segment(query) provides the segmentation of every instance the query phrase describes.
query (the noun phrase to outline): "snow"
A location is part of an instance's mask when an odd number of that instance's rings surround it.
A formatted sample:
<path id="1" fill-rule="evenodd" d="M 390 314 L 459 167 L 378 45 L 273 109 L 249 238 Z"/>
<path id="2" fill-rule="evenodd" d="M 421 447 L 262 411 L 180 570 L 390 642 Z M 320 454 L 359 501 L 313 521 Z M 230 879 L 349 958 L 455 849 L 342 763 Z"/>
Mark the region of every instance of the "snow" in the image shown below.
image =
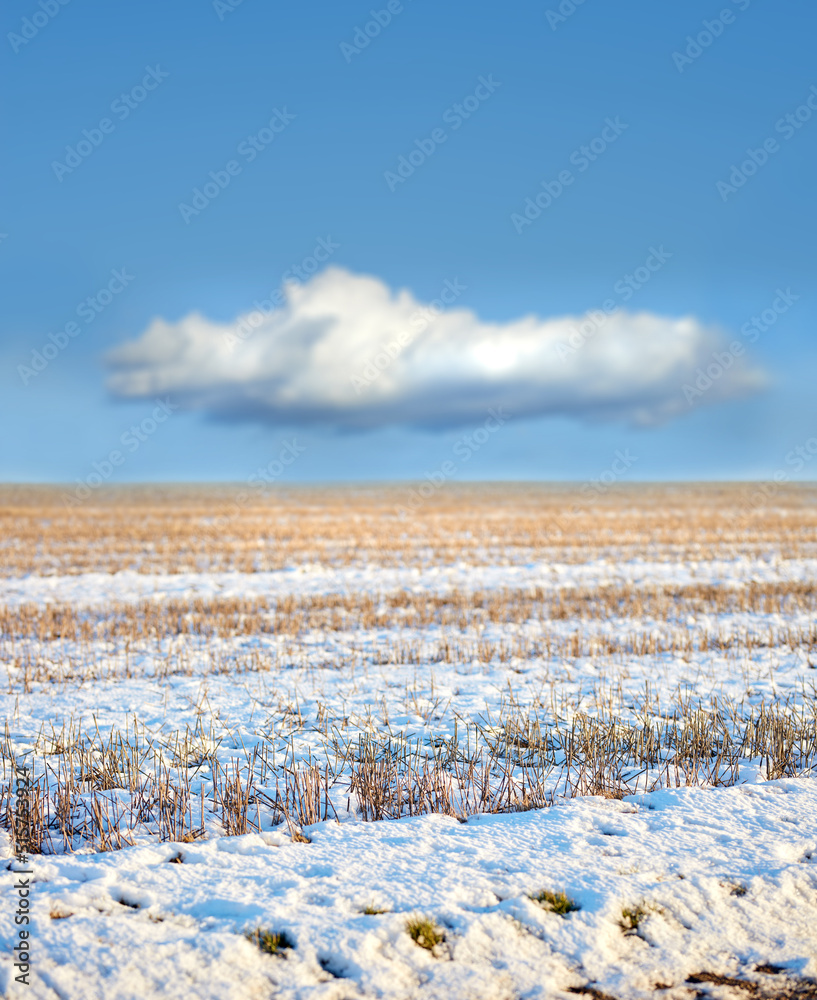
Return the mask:
<path id="1" fill-rule="evenodd" d="M 286 997 L 497 998 L 563 996 L 566 988 L 589 984 L 618 997 L 652 997 L 656 982 L 676 987 L 701 970 L 737 976 L 771 963 L 803 977 L 817 975 L 814 927 L 817 920 L 817 780 L 801 779 L 730 788 L 685 788 L 616 800 L 584 798 L 521 814 L 473 817 L 466 823 L 437 815 L 371 824 L 326 822 L 310 829 L 311 844 L 293 843 L 277 832 L 188 844 L 156 844 L 101 855 L 49 856 L 34 861 L 34 976 L 26 997 L 231 997 L 272 996 Z M 415 912 L 433 916 L 447 937 L 437 956 L 417 947 L 405 932 L 406 918 Z M 296 946 L 283 957 L 265 956 L 241 934 L 259 925 L 288 932 Z M 543 888 L 565 890 L 582 908 L 564 918 L 547 912 L 527 897 Z M 640 905 L 648 911 L 636 934 L 622 933 L 622 909 Z M 378 916 L 360 913 L 368 903 L 389 911 Z M 3 936 L 11 935 L 8 906 L 2 914 Z M 14 874 L 4 873 L 5 891 L 10 894 Z M 4 956 L 2 971 L 9 983 L 9 959 Z M 181 851 L 183 864 L 166 863 Z"/>
<path id="2" fill-rule="evenodd" d="M 623 798 L 565 797 L 564 773 L 554 767 L 550 808 L 457 817 L 437 814 L 363 823 L 351 790 L 349 769 L 339 765 L 331 796 L 340 818 L 305 826 L 306 842 L 295 841 L 271 809 L 257 808 L 262 831 L 229 837 L 209 814 L 206 840 L 161 842 L 147 824 L 133 830 L 134 846 L 97 854 L 88 845 L 32 857 L 32 985 L 16 984 L 12 962 L 16 869 L 8 833 L 0 831 L 4 907 L 0 908 L 0 990 L 4 995 L 48 998 L 354 998 L 516 1000 L 561 996 L 586 985 L 621 1000 L 659 996 L 689 1000 L 697 991 L 686 979 L 704 971 L 758 982 L 761 998 L 785 977 L 817 977 L 817 779 L 809 774 L 768 781 L 763 760 L 742 760 L 736 785 L 646 789 L 657 774 L 643 772 Z M 461 745 L 478 722 L 484 740 L 503 731 L 499 720 L 531 711 L 555 729 L 614 709 L 622 726 L 665 722 L 677 704 L 732 706 L 737 720 L 772 704 L 804 712 L 815 687 L 811 662 L 795 644 L 763 645 L 738 655 L 717 649 L 676 653 L 480 658 L 472 644 L 538 639 L 542 622 L 488 622 L 457 635 L 468 655 L 436 663 L 433 652 L 448 634 L 443 626 L 362 628 L 226 637 L 183 635 L 124 646 L 104 640 L 31 639 L 28 648 L 54 675 L 21 694 L 22 664 L 0 654 L 8 682 L 1 698 L 12 751 L 41 772 L 65 721 L 80 733 L 137 732 L 167 767 L 179 767 L 176 734 L 187 732 L 222 765 L 246 766 L 261 747 L 275 767 L 332 762 L 331 733 L 342 724 L 346 739 L 395 740 L 428 756 L 439 745 Z M 305 566 L 269 573 L 88 574 L 0 580 L 0 605 L 71 603 L 80 608 L 210 597 L 464 592 L 495 589 L 683 586 L 700 582 L 726 587 L 817 580 L 817 559 L 741 558 L 694 562 L 590 559 L 584 563 L 394 568 Z M 774 628 L 811 629 L 809 612 L 697 614 L 691 626 L 727 635 L 768 635 Z M 581 620 L 585 638 L 670 633 L 686 622 L 614 618 Z M 405 931 L 408 918 L 419 914 L 435 920 L 446 938 L 432 953 L 417 946 Z M 244 935 L 258 927 L 287 933 L 295 945 L 278 956 L 265 955 Z M 566 892 L 581 908 L 562 918 L 528 898 L 543 889 Z M 259 654 L 272 669 L 213 672 L 219 656 L 234 664 Z M 417 646 L 419 664 L 379 656 L 402 643 Z M 212 796 L 212 772 L 192 768 L 192 788 Z M 568 639 L 577 621 L 547 621 L 548 635 Z M 644 916 L 635 932 L 624 932 L 622 910 L 641 908 Z M 777 975 L 756 969 L 770 964 L 786 969 Z"/>
<path id="3" fill-rule="evenodd" d="M 468 565 L 413 567 L 332 567 L 318 564 L 302 565 L 275 572 L 241 573 L 236 572 L 145 574 L 129 571 L 0 579 L 0 603 L 13 607 L 26 602 L 90 605 L 119 601 L 159 600 L 242 596 L 249 597 L 342 593 L 379 594 L 404 589 L 414 592 L 539 587 L 588 587 L 627 583 L 635 586 L 704 583 L 736 585 L 751 581 L 762 582 L 808 581 L 817 578 L 817 559 L 740 558 L 690 562 L 630 560 L 618 562 L 600 558 L 577 564 L 555 562 L 500 566 Z"/>

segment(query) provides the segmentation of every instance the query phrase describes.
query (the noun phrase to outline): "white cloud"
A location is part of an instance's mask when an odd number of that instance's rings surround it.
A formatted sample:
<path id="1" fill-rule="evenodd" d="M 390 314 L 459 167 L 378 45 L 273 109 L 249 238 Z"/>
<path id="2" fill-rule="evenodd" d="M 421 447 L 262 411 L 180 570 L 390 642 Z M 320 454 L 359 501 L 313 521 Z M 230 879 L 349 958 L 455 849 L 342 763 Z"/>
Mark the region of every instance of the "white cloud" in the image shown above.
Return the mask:
<path id="1" fill-rule="evenodd" d="M 118 398 L 137 398 L 171 394 L 188 409 L 200 409 L 216 416 L 291 424 L 323 423 L 348 430 L 396 424 L 436 427 L 470 423 L 482 419 L 488 407 L 504 405 L 514 418 L 554 414 L 650 425 L 689 410 L 682 386 L 695 383 L 697 369 L 713 364 L 713 352 L 725 349 L 723 335 L 689 317 L 674 319 L 647 313 L 592 314 L 542 319 L 532 315 L 504 323 L 482 322 L 472 311 L 453 305 L 436 314 L 405 289 L 393 294 L 381 280 L 332 267 L 302 285 L 287 285 L 282 306 L 274 311 L 243 315 L 233 324 L 217 324 L 194 312 L 173 324 L 156 318 L 140 337 L 113 350 L 107 360 L 113 370 L 108 386 Z M 764 384 L 763 372 L 749 366 L 744 356 L 736 358 L 693 403 L 706 403 L 747 394 Z M 458 285 L 452 280 L 444 297 L 456 300 Z"/>

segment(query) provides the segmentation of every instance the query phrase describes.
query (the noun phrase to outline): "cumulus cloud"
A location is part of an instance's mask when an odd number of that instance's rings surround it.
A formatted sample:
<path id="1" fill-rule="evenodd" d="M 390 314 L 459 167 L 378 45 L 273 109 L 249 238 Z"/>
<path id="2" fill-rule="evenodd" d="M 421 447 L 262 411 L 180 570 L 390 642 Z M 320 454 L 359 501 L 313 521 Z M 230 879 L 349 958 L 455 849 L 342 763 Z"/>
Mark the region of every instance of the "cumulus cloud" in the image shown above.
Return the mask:
<path id="1" fill-rule="evenodd" d="M 194 312 L 175 323 L 156 318 L 139 337 L 111 351 L 109 389 L 119 398 L 149 398 L 170 393 L 182 406 L 223 418 L 260 420 L 291 425 L 324 424 L 343 429 L 364 429 L 398 424 L 431 427 L 463 425 L 482 420 L 488 408 L 503 405 L 514 418 L 554 415 L 652 425 L 688 411 L 693 406 L 748 394 L 763 384 L 763 373 L 749 365 L 744 355 L 728 354 L 722 333 L 689 317 L 671 318 L 648 313 L 600 312 L 544 319 L 531 315 L 507 322 L 486 322 L 456 303 L 464 288 L 457 279 L 448 280 L 432 303 L 421 303 L 407 290 L 392 292 L 381 280 L 332 266 L 306 283 L 286 285 L 276 308 L 255 309 L 230 324 L 216 323 Z M 706 385 L 697 372 L 715 364 L 721 373 Z"/>

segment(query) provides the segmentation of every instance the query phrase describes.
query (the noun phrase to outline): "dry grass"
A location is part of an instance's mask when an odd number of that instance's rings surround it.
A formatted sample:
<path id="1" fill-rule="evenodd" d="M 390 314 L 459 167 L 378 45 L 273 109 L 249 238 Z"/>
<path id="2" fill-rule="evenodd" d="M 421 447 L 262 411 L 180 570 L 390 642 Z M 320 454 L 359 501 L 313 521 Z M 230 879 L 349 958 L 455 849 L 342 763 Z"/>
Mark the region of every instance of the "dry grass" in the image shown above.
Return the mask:
<path id="1" fill-rule="evenodd" d="M 277 932 L 259 928 L 246 934 L 246 938 L 257 946 L 263 953 L 278 957 L 287 950 L 294 948 L 294 943 L 285 932 Z"/>
<path id="2" fill-rule="evenodd" d="M 582 655 L 582 651 L 650 653 L 731 648 L 733 644 L 764 645 L 794 642 L 816 645 L 817 624 L 801 630 L 781 628 L 755 639 L 740 635 L 733 637 L 697 630 L 695 642 L 685 641 L 686 624 L 678 631 L 637 636 L 627 635 L 605 649 L 589 650 L 581 632 L 581 623 L 611 619 L 651 619 L 668 624 L 684 623 L 690 615 L 713 615 L 746 612 L 787 615 L 817 611 L 817 584 L 806 581 L 765 582 L 749 581 L 745 586 L 725 587 L 710 584 L 646 586 L 608 584 L 602 587 L 478 591 L 417 594 L 405 591 L 377 595 L 359 593 L 288 596 L 278 600 L 259 597 L 148 601 L 85 608 L 57 603 L 0 608 L 0 635 L 7 638 L 63 639 L 76 642 L 160 639 L 180 634 L 217 638 L 270 634 L 296 636 L 311 629 L 338 631 L 392 627 L 410 628 L 437 625 L 461 631 L 484 624 L 541 621 L 576 621 L 572 655 Z M 475 650 L 489 660 L 495 656 L 508 660 L 518 649 L 487 644 Z M 461 654 L 461 649 L 440 647 L 439 659 Z M 413 651 L 407 646 L 401 656 L 410 657 Z"/>
<path id="3" fill-rule="evenodd" d="M 507 706 L 494 727 L 473 723 L 458 728 L 456 739 L 428 741 L 388 729 L 381 721 L 374 731 L 362 731 L 358 722 L 317 729 L 315 718 L 293 718 L 291 727 L 274 736 L 264 724 L 255 731 L 262 738 L 251 751 L 220 763 L 218 745 L 205 731 L 189 731 L 161 739 L 140 727 L 106 734 L 69 725 L 59 733 L 41 731 L 36 758 L 38 779 L 33 783 L 25 830 L 18 828 L 11 782 L 13 751 L 7 744 L 1 747 L 0 819 L 36 854 L 95 845 L 97 850 L 117 849 L 147 837 L 183 844 L 214 831 L 233 836 L 284 823 L 295 841 L 310 842 L 299 828 L 342 816 L 349 808 L 367 822 L 436 812 L 461 819 L 473 814 L 515 811 L 551 806 L 557 796 L 599 795 L 613 800 L 657 788 L 687 785 L 730 785 L 739 780 L 741 765 L 754 761 L 770 779 L 811 771 L 817 758 L 817 723 L 812 702 L 810 717 L 780 706 L 750 711 L 747 718 L 676 707 L 676 717 L 661 726 L 629 724 L 585 715 L 549 723 Z M 290 759 L 298 738 L 313 739 L 320 735 L 322 764 L 297 764 Z"/>
<path id="4" fill-rule="evenodd" d="M 629 907 L 624 907 L 621 912 L 621 918 L 618 924 L 626 934 L 636 933 L 644 919 L 648 916 L 648 910 L 642 902 L 636 905 Z"/>
<path id="5" fill-rule="evenodd" d="M 569 913 L 578 911 L 581 907 L 563 892 L 555 892 L 548 890 L 540 890 L 542 891 L 528 897 L 548 911 L 563 917 L 567 916 Z"/>
<path id="6" fill-rule="evenodd" d="M 410 938 L 420 947 L 432 951 L 445 940 L 445 935 L 437 926 L 433 919 L 425 916 L 413 916 L 406 921 L 406 930 Z"/>
<path id="7" fill-rule="evenodd" d="M 614 559 L 639 557 L 686 559 L 764 555 L 772 550 L 781 558 L 817 553 L 817 507 L 814 486 L 780 485 L 772 498 L 752 507 L 753 484 L 620 487 L 589 497 L 576 486 L 448 484 L 407 517 L 398 512 L 408 504 L 411 486 L 400 487 L 279 488 L 267 495 L 246 487 L 123 487 L 97 490 L 83 505 L 66 507 L 59 487 L 0 487 L 0 534 L 5 575 L 134 571 L 141 573 L 232 570 L 255 572 L 314 562 L 334 566 L 447 564 L 465 561 L 482 565 L 548 559 L 577 564 L 596 554 Z"/>

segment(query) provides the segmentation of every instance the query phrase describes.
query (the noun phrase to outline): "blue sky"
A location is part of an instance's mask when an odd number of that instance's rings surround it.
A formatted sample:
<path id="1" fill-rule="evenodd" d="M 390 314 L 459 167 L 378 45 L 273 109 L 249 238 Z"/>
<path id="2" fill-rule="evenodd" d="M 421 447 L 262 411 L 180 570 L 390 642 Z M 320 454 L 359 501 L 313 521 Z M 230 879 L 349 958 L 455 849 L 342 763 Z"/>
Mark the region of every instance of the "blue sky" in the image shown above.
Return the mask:
<path id="1" fill-rule="evenodd" d="M 0 403 L 4 425 L 0 478 L 21 481 L 83 481 L 115 451 L 123 453 L 109 480 L 245 480 L 295 440 L 299 455 L 280 475 L 289 480 L 417 478 L 449 461 L 462 439 L 487 421 L 494 368 L 515 351 L 516 366 L 495 392 L 511 416 L 455 469 L 458 478 L 591 479 L 608 469 L 618 449 L 636 456 L 626 475 L 639 479 L 770 478 L 782 468 L 795 478 L 817 478 L 805 442 L 817 440 L 813 182 L 817 144 L 817 76 L 812 55 L 817 12 L 806 0 L 794 0 L 783 13 L 757 0 L 535 4 L 430 3 L 267 5 L 258 0 L 110 5 L 12 0 L 3 10 L 6 161 L 0 247 Z M 283 333 L 248 339 L 224 366 L 209 350 L 230 326 L 281 286 L 281 276 L 309 260 L 321 240 L 333 250 L 303 291 L 306 302 L 361 302 L 409 289 L 413 307 L 436 300 L 448 280 L 460 289 L 439 337 L 422 341 L 425 369 L 401 355 L 375 388 L 394 376 L 402 403 L 368 407 L 362 429 L 323 399 L 327 367 L 316 374 L 301 352 L 281 376 L 281 337 L 308 338 L 300 312 Z M 746 350 L 717 384 L 688 406 L 679 380 L 639 386 L 638 344 L 671 354 L 681 319 L 691 317 L 703 354 L 737 341 Z M 573 376 L 536 354 L 536 382 L 525 382 L 525 357 L 566 328 L 548 322 L 602 308 L 605 301 L 652 318 L 634 334 L 624 318 L 582 344 Z M 273 404 L 253 402 L 260 374 L 236 388 L 263 345 L 283 387 Z M 180 375 L 161 354 L 192 336 L 199 346 Z M 613 380 L 622 405 L 583 397 L 593 378 Z M 629 279 L 657 248 L 669 256 L 643 283 Z M 523 317 L 537 317 L 523 344 L 507 325 Z M 103 359 L 118 346 L 121 381 L 113 382 Z M 55 339 L 61 346 L 38 372 L 34 355 Z M 169 419 L 152 420 L 158 397 L 172 401 Z M 156 318 L 166 323 L 147 350 L 145 332 Z M 143 430 L 133 451 L 121 443 L 133 425 Z M 481 368 L 474 377 L 469 345 L 478 343 Z M 603 368 L 624 351 L 624 374 Z M 445 360 L 447 381 L 425 376 Z M 766 310 L 763 330 L 740 333 Z M 799 445 L 808 455 L 798 469 L 790 454 Z M 354 310 L 337 328 L 338 338 L 357 320 Z M 636 421 L 647 393 L 651 418 Z"/>

